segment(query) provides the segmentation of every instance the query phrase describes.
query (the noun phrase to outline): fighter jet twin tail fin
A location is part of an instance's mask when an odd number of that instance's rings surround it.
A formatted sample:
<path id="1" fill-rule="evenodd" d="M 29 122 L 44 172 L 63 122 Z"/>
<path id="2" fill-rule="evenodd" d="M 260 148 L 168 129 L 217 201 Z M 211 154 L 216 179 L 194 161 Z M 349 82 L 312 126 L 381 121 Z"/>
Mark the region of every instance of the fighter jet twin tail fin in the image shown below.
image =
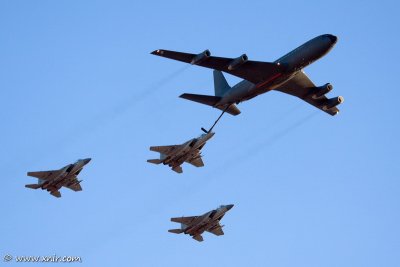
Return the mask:
<path id="1" fill-rule="evenodd" d="M 24 186 L 27 188 L 36 189 L 37 189 L 41 187 L 41 185 L 39 184 L 28 184 Z"/>
<path id="2" fill-rule="evenodd" d="M 41 188 L 41 186 L 45 181 L 45 180 L 38 178 L 38 182 L 35 184 L 29 184 L 25 185 L 26 188 L 35 189 Z M 44 172 L 28 172 L 28 175 L 30 175 L 34 177 L 38 177 L 31 174 L 37 174 L 42 173 Z"/>
<path id="3" fill-rule="evenodd" d="M 185 231 L 182 229 L 172 229 L 168 230 L 168 232 L 172 233 L 179 234 L 183 233 Z"/>
<path id="4" fill-rule="evenodd" d="M 180 234 L 184 232 L 184 230 L 182 229 L 171 229 L 167 231 L 171 233 Z M 201 242 L 204 240 L 202 236 L 200 235 L 196 235 L 192 237 L 194 238 L 192 239 L 196 239 L 194 240 Z"/>
<path id="5" fill-rule="evenodd" d="M 160 159 L 151 159 L 147 160 L 147 162 L 155 164 L 161 164 L 162 162 L 162 160 Z"/>
<path id="6" fill-rule="evenodd" d="M 182 98 L 217 108 L 223 111 L 226 110 L 226 112 L 232 115 L 237 115 L 241 113 L 239 109 L 237 108 L 235 104 L 230 105 L 227 109 L 227 105 L 217 105 L 220 100 L 225 93 L 231 89 L 221 71 L 214 70 L 213 74 L 214 76 L 214 82 L 215 96 L 192 94 L 185 93 L 180 96 Z"/>
<path id="7" fill-rule="evenodd" d="M 180 234 L 184 232 L 184 230 L 182 229 L 171 229 L 167 231 L 171 233 Z M 202 236 L 203 235 L 196 235 L 192 237 L 194 238 L 192 239 L 196 239 L 194 240 L 201 242 L 204 240 Z"/>

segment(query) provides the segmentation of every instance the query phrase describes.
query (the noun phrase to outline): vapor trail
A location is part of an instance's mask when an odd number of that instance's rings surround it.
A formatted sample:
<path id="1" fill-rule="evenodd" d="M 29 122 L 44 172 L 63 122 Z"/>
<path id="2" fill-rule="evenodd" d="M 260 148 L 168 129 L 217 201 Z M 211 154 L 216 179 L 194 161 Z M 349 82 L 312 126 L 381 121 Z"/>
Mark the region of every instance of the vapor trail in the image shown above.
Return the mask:
<path id="1" fill-rule="evenodd" d="M 228 160 L 220 166 L 215 171 L 217 172 L 225 169 L 229 166 L 233 165 L 237 166 L 245 161 L 250 159 L 255 156 L 262 151 L 264 151 L 266 147 L 275 144 L 279 140 L 283 138 L 310 120 L 318 114 L 318 111 L 314 111 L 314 112 L 305 117 L 298 121 L 292 124 L 280 131 L 274 134 L 265 140 L 261 142 L 255 144 L 251 146 L 244 152 L 235 157 Z M 298 108 L 296 107 L 285 114 L 289 114 Z M 284 116 L 280 117 L 283 118 Z"/>
<path id="2" fill-rule="evenodd" d="M 142 91 L 132 96 L 125 101 L 121 103 L 117 106 L 115 106 L 113 110 L 115 114 L 113 115 L 118 115 L 125 112 L 136 104 L 150 96 L 154 94 L 160 90 L 167 84 L 186 70 L 191 66 L 187 64 L 161 79 L 152 84 Z"/>
<path id="3" fill-rule="evenodd" d="M 53 152 L 43 151 L 43 147 L 57 147 L 57 154 L 61 155 L 64 149 L 71 143 L 84 135 L 92 132 L 105 125 L 135 106 L 140 102 L 146 99 L 160 90 L 167 84 L 190 67 L 190 65 L 184 65 L 184 66 L 171 73 L 148 86 L 143 90 L 136 94 L 134 94 L 110 108 L 101 111 L 97 114 L 78 124 L 64 133 L 63 136 L 59 135 L 57 139 L 51 140 L 45 144 L 40 144 L 40 147 L 31 149 L 35 152 L 35 158 L 26 159 L 20 158 L 11 160 L 10 163 L 6 163 L 4 167 L 5 168 L 18 162 L 17 166 L 14 167 L 12 172 L 17 172 L 17 170 L 21 169 L 21 165 L 25 166 L 34 164 L 39 161 L 43 161 L 43 158 L 54 156 Z"/>
<path id="4" fill-rule="evenodd" d="M 150 85 L 138 93 L 134 94 L 107 110 L 105 110 L 82 123 L 77 127 L 82 134 L 82 128 L 86 132 L 90 132 L 95 130 L 95 129 L 104 125 L 110 122 L 126 112 L 130 109 L 135 107 L 139 103 L 162 89 L 163 87 L 190 67 L 190 65 L 185 65 L 170 74 Z M 72 130 L 76 133 L 78 131 Z"/>
<path id="5" fill-rule="evenodd" d="M 253 154 L 257 154 L 258 153 L 266 147 L 269 146 L 273 144 L 277 141 L 281 139 L 297 128 L 304 124 L 318 114 L 318 111 L 314 111 L 314 112 L 305 117 L 299 121 L 293 124 L 277 133 L 273 134 L 271 137 L 264 141 L 259 143 L 259 144 L 254 145 L 248 149 L 248 152 Z"/>

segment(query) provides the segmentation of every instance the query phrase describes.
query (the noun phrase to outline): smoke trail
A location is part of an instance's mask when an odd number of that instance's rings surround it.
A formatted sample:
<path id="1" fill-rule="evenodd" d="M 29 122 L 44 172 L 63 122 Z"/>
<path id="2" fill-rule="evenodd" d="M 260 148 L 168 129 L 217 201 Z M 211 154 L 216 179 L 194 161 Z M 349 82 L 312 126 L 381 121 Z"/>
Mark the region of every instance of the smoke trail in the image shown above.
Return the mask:
<path id="1" fill-rule="evenodd" d="M 113 108 L 114 116 L 116 116 L 125 112 L 129 109 L 135 106 L 136 104 L 154 94 L 163 88 L 163 87 L 190 67 L 191 65 L 187 64 L 173 72 L 165 77 L 157 81 L 136 95 L 134 95 L 128 99 Z"/>
<path id="2" fill-rule="evenodd" d="M 90 132 L 95 130 L 99 127 L 105 124 L 110 122 L 126 112 L 130 109 L 135 107 L 139 103 L 162 89 L 166 85 L 190 67 L 190 65 L 185 65 L 163 78 L 150 85 L 143 90 L 138 93 L 131 96 L 120 102 L 113 107 L 109 110 L 105 110 L 102 112 L 96 115 L 87 121 L 82 123 L 77 127 L 81 133 L 83 128 L 86 132 Z M 77 132 L 74 129 L 73 132 Z"/>
<path id="3" fill-rule="evenodd" d="M 109 110 L 104 111 L 95 116 L 91 119 L 84 123 L 82 123 L 82 126 L 90 128 L 88 131 L 92 131 L 96 128 L 110 122 L 126 112 L 130 109 L 135 107 L 137 104 L 158 92 L 166 85 L 190 67 L 192 65 L 185 65 L 163 78 L 150 85 L 143 90 L 138 93 L 131 96 L 125 99 L 113 107 Z"/>
<path id="4" fill-rule="evenodd" d="M 101 111 L 96 115 L 74 126 L 63 134 L 63 136 L 58 136 L 58 139 L 47 142 L 47 144 L 40 144 L 40 146 L 31 150 L 35 152 L 35 158 L 25 159 L 22 158 L 14 159 L 2 166 L 2 169 L 12 166 L 12 172 L 16 172 L 23 166 L 31 165 L 43 160 L 44 157 L 49 157 L 53 154 L 48 151 L 42 151 L 43 147 L 57 147 L 57 154 L 61 154 L 66 147 L 75 140 L 84 135 L 92 132 L 105 125 L 124 113 L 133 108 L 139 103 L 157 92 L 190 67 L 192 65 L 185 65 L 170 74 L 148 86 L 143 90 L 138 93 L 131 96 L 123 101 L 120 102 L 114 106 L 106 110 Z"/>
<path id="5" fill-rule="evenodd" d="M 236 157 L 232 158 L 224 163 L 215 170 L 213 170 L 217 172 L 223 170 L 232 165 L 237 166 L 245 161 L 250 159 L 255 156 L 262 151 L 264 151 L 266 147 L 275 144 L 279 140 L 283 138 L 310 120 L 314 117 L 320 112 L 315 111 L 314 112 L 305 117 L 286 128 L 274 134 L 270 137 L 264 141 L 255 144 L 250 147 L 243 153 Z M 298 108 L 297 107 L 287 113 L 285 114 L 289 114 Z"/>
<path id="6" fill-rule="evenodd" d="M 293 107 L 270 123 L 268 126 L 269 128 L 274 127 L 280 124 L 288 118 L 292 113 L 296 112 L 299 108 L 303 106 L 303 103 L 299 103 Z"/>
<path id="7" fill-rule="evenodd" d="M 271 137 L 264 141 L 258 144 L 254 145 L 250 148 L 248 150 L 248 155 L 249 153 L 253 154 L 256 154 L 263 150 L 264 148 L 273 144 L 277 141 L 281 139 L 297 128 L 301 126 L 314 117 L 318 114 L 318 111 L 314 111 L 314 112 L 305 117 L 299 121 L 277 133 L 273 134 Z"/>

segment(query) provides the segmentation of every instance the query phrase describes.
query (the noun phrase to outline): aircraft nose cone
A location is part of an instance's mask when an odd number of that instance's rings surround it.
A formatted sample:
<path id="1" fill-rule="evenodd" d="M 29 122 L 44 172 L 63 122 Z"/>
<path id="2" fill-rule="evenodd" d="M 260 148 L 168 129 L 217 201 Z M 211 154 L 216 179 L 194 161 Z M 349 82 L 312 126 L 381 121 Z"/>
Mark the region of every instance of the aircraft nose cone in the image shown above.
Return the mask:
<path id="1" fill-rule="evenodd" d="M 87 158 L 83 160 L 85 164 L 88 164 L 91 160 L 91 158 Z"/>
<path id="2" fill-rule="evenodd" d="M 337 36 L 335 36 L 331 34 L 327 34 L 326 36 L 330 39 L 331 43 L 334 44 L 336 43 L 338 39 Z"/>
<path id="3" fill-rule="evenodd" d="M 235 205 L 231 204 L 230 205 L 226 205 L 227 210 L 229 210 Z"/>

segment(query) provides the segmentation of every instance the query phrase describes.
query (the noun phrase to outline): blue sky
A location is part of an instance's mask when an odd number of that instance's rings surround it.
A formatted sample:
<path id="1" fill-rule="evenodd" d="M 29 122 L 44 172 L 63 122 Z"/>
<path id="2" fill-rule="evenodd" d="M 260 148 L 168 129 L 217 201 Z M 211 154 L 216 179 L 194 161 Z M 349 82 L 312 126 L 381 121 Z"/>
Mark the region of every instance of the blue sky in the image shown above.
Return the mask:
<path id="1" fill-rule="evenodd" d="M 82 266 L 271 266 L 277 267 L 301 266 L 400 266 L 400 181 L 398 85 L 399 66 L 398 3 L 394 1 L 309 1 L 305 4 L 298 1 L 145 1 L 0 1 L 0 117 L 2 133 L 0 159 L 2 182 L 0 189 L 0 206 L 2 210 L 0 255 L 69 255 L 82 257 Z M 216 134 L 204 149 L 204 169 L 183 165 L 184 173 L 179 175 L 165 167 L 148 164 L 145 160 L 158 156 L 148 150 L 149 146 L 181 143 L 200 134 L 200 127 L 208 128 L 219 114 L 218 110 L 178 98 L 181 93 L 213 94 L 212 71 L 153 56 L 148 53 L 158 48 L 194 52 L 210 49 L 213 55 L 235 57 L 245 53 L 253 60 L 272 61 L 312 38 L 325 32 L 339 36 L 339 42 L 329 54 L 304 70 L 316 84 L 333 83 L 334 89 L 330 96 L 342 95 L 346 98 L 338 116 L 332 117 L 293 97 L 273 91 L 239 105 L 242 113 L 236 117 L 225 115 L 215 129 Z M 93 161 L 81 172 L 83 193 L 61 189 L 63 197 L 57 200 L 46 192 L 24 188 L 25 184 L 35 182 L 25 172 L 59 168 L 82 157 L 91 157 Z M 169 234 L 167 230 L 178 226 L 169 221 L 169 217 L 199 215 L 221 204 L 236 204 L 223 220 L 225 236 L 204 235 L 205 242 L 199 243 L 186 236 Z M 240 80 L 227 75 L 228 82 L 232 85 Z"/>

